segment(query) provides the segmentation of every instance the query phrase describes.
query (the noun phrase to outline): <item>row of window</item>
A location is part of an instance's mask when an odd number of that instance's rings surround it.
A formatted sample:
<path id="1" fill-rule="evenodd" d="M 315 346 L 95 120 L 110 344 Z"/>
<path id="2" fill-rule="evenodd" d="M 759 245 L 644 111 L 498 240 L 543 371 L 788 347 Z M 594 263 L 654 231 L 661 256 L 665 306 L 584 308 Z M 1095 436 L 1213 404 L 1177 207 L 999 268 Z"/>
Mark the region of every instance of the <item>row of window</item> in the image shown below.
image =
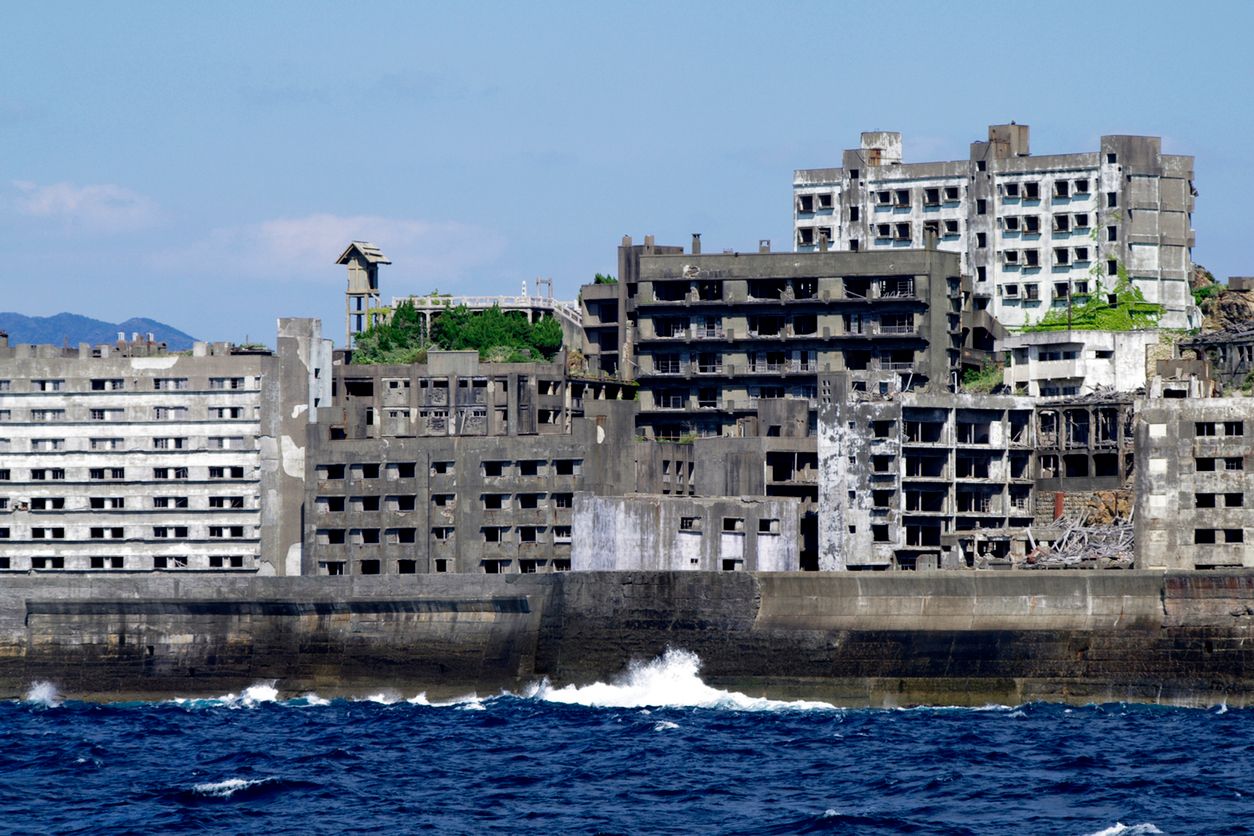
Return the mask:
<path id="1" fill-rule="evenodd" d="M 1015 299 L 1036 300 L 1040 299 L 1040 285 L 1036 283 L 1027 283 L 1021 284 L 1009 283 L 1000 286 L 1000 293 L 1004 298 Z M 1053 299 L 1058 300 L 1065 300 L 1069 295 L 1073 297 L 1086 296 L 1090 293 L 1089 282 L 1085 280 L 1063 281 L 1053 283 Z M 1073 358 L 1054 358 L 1058 359 L 1075 359 Z"/>
<path id="2" fill-rule="evenodd" d="M 145 475 L 139 476 L 132 467 L 132 479 L 181 480 L 189 479 L 189 467 L 159 467 L 151 469 L 151 476 Z M 87 479 L 94 481 L 117 481 L 126 479 L 126 468 L 122 467 L 87 468 Z M 208 479 L 245 479 L 245 466 L 211 466 L 206 469 Z M 67 479 L 67 470 L 63 468 L 34 468 L 29 471 L 31 481 L 63 481 Z M 0 481 L 13 481 L 13 471 L 9 468 L 0 468 Z"/>
<path id="3" fill-rule="evenodd" d="M 70 391 L 64 378 L 41 378 L 29 380 L 29 392 L 55 392 Z M 242 377 L 210 377 L 208 381 L 208 389 L 216 391 L 240 390 L 245 388 L 248 378 Z M 189 377 L 152 378 L 153 391 L 189 391 Z M 126 379 L 118 378 L 98 378 L 89 380 L 87 391 L 122 391 L 128 389 Z M 13 390 L 13 380 L 0 380 L 0 392 Z M 253 379 L 256 386 L 260 386 L 260 377 Z"/>
<path id="4" fill-rule="evenodd" d="M 482 559 L 479 564 L 485 574 L 507 574 L 512 563 L 510 559 Z M 319 561 L 318 574 L 340 576 L 346 574 L 347 561 Z M 358 574 L 367 575 L 378 575 L 382 573 L 383 563 L 378 559 L 362 559 L 357 562 Z M 543 569 L 550 562 L 541 558 L 519 559 L 519 572 L 523 574 L 534 573 Z M 398 559 L 396 563 L 396 574 L 417 574 L 417 561 L 413 559 Z M 434 558 L 431 564 L 433 573 L 445 573 L 450 571 L 452 564 L 451 558 Z M 569 571 L 571 567 L 569 559 L 558 558 L 551 561 L 553 572 Z"/>
<path id="5" fill-rule="evenodd" d="M 129 419 L 127 408 L 92 408 L 85 411 L 86 420 L 93 422 L 120 422 L 130 420 L 185 421 L 191 420 L 189 407 L 184 406 L 153 406 L 148 418 L 142 418 L 137 415 Z M 59 408 L 35 408 L 28 411 L 30 422 L 39 423 L 64 422 L 74 419 L 68 409 Z M 247 418 L 246 407 L 233 406 L 212 406 L 207 408 L 206 413 L 209 420 L 235 420 Z M 14 421 L 14 411 L 9 408 L 0 409 L 0 421 Z M 260 406 L 254 406 L 251 413 L 255 416 L 260 414 Z"/>
<path id="6" fill-rule="evenodd" d="M 243 569 L 248 561 L 246 555 L 213 555 L 195 558 L 185 555 L 158 555 L 151 558 L 152 568 L 157 570 L 198 569 Z M 127 568 L 146 569 L 148 558 L 135 556 L 130 559 L 132 566 L 127 567 L 128 557 L 119 555 L 89 556 L 85 559 L 70 559 L 68 566 L 69 570 L 122 570 Z M 34 556 L 29 559 L 31 570 L 67 570 L 67 558 L 63 556 Z M 19 567 L 15 558 L 0 555 L 0 570 L 12 570 Z"/>
<path id="7" fill-rule="evenodd" d="M 66 509 L 66 497 L 34 497 L 29 500 L 12 505 L 9 497 L 0 497 L 0 512 L 12 509 L 23 511 L 53 511 Z M 131 508 L 142 507 L 145 500 L 149 501 L 152 509 L 181 509 L 190 508 L 188 496 L 155 496 L 153 497 L 131 497 Z M 89 498 L 87 507 L 91 510 L 126 510 L 128 498 L 119 496 L 107 497 L 94 496 Z M 246 507 L 245 496 L 206 496 L 208 510 L 229 509 L 242 509 Z"/>
<path id="8" fill-rule="evenodd" d="M 156 526 L 130 529 L 130 538 L 143 537 L 148 534 L 154 539 L 189 539 L 189 526 Z M 239 525 L 211 525 L 206 527 L 207 535 L 209 539 L 239 539 L 256 536 L 254 527 Z M 123 526 L 95 526 L 87 528 L 87 537 L 78 539 L 103 540 L 116 540 L 127 539 L 127 528 Z M 65 540 L 67 528 L 63 526 L 37 526 L 30 529 L 30 540 Z M 0 540 L 10 540 L 12 531 L 9 527 L 0 527 Z"/>
<path id="9" fill-rule="evenodd" d="M 498 460 L 485 460 L 480 462 L 480 475 L 486 478 L 504 477 L 577 476 L 582 474 L 582 459 L 527 459 L 518 461 Z M 348 464 L 320 464 L 315 467 L 316 478 L 321 481 L 335 481 L 344 480 L 347 474 L 350 481 L 358 481 L 379 479 L 382 471 L 388 480 L 416 478 L 417 463 L 391 463 L 384 465 L 374 463 Z M 454 475 L 456 462 L 443 460 L 430 463 L 430 476 Z"/>
<path id="10" fill-rule="evenodd" d="M 131 438 L 133 452 L 146 449 L 143 444 L 150 441 L 152 450 L 188 450 L 197 449 L 220 450 L 233 450 L 254 449 L 255 440 L 241 436 L 210 436 L 204 439 L 203 446 L 198 445 L 199 438 L 182 437 L 154 437 L 150 439 Z M 76 440 L 69 440 L 65 438 L 30 438 L 29 443 L 30 452 L 57 452 L 75 449 L 95 451 L 124 449 L 125 440 L 121 438 L 91 438 L 86 440 L 86 444 L 78 444 Z M 0 452 L 15 452 L 13 439 L 0 436 Z"/>
<path id="11" fill-rule="evenodd" d="M 333 528 L 321 528 L 316 531 L 316 542 L 321 545 L 357 545 L 412 544 L 416 542 L 417 528 L 353 528 L 349 529 Z M 514 542 L 513 535 L 516 531 L 518 543 L 535 543 L 544 542 L 550 527 L 542 525 L 522 525 L 518 526 L 483 526 L 480 530 L 481 542 L 497 544 Z M 456 528 L 452 526 L 434 526 L 430 528 L 430 539 L 439 543 L 449 543 L 455 539 Z M 553 543 L 568 544 L 572 536 L 572 527 L 568 525 L 552 525 Z"/>
<path id="12" fill-rule="evenodd" d="M 1215 437 L 1219 436 L 1236 437 L 1244 435 L 1244 422 L 1239 420 L 1218 422 L 1212 421 L 1200 421 L 1194 423 L 1195 434 L 1200 437 Z"/>

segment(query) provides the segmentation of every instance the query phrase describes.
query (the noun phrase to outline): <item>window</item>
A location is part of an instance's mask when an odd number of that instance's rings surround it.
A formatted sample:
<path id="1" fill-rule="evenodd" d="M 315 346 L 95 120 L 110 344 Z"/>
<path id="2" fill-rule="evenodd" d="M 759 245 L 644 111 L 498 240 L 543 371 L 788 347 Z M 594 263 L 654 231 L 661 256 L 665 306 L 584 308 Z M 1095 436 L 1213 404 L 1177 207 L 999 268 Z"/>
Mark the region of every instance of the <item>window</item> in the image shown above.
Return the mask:
<path id="1" fill-rule="evenodd" d="M 62 391 L 64 388 L 65 381 L 60 379 L 35 379 L 31 381 L 32 391 L 47 392 L 53 392 Z"/>
<path id="2" fill-rule="evenodd" d="M 123 440 L 120 438 L 91 438 L 89 444 L 89 449 L 93 451 L 112 450 L 117 450 L 122 449 Z"/>
<path id="3" fill-rule="evenodd" d="M 1232 437 L 1239 436 L 1243 436 L 1243 428 L 1244 426 L 1242 421 L 1227 421 L 1223 423 L 1225 437 L 1226 436 Z"/>
<path id="4" fill-rule="evenodd" d="M 553 529 L 555 544 L 569 544 L 572 538 L 570 526 L 557 525 Z M 559 561 L 555 561 L 554 565 L 556 570 Z"/>
<path id="5" fill-rule="evenodd" d="M 241 509 L 245 507 L 243 496 L 211 496 L 209 499 L 208 507 L 212 509 Z"/>
<path id="6" fill-rule="evenodd" d="M 454 463 L 450 461 L 434 461 L 431 465 L 431 475 L 448 475 L 454 473 Z"/>
<path id="7" fill-rule="evenodd" d="M 215 539 L 239 539 L 244 537 L 244 526 L 240 525 L 230 526 L 211 526 L 209 528 L 209 537 Z"/>
<path id="8" fill-rule="evenodd" d="M 243 411 L 243 407 L 210 407 L 209 414 L 211 418 L 224 420 L 231 419 L 240 419 L 244 417 Z"/>
<path id="9" fill-rule="evenodd" d="M 1225 457 L 1223 460 L 1225 470 L 1230 471 L 1239 471 L 1243 470 L 1243 459 L 1240 457 Z"/>
<path id="10" fill-rule="evenodd" d="M 1074 192 L 1077 196 L 1090 194 L 1090 181 L 1086 178 L 1074 180 Z"/>
<path id="11" fill-rule="evenodd" d="M 224 556 L 214 555 L 209 557 L 209 568 L 243 568 L 243 555 L 228 555 Z M 342 574 L 342 570 L 339 574 Z"/>
<path id="12" fill-rule="evenodd" d="M 1117 154 L 1112 152 L 1111 152 L 1106 154 L 1106 160 L 1107 164 L 1113 165 L 1117 163 Z"/>
<path id="13" fill-rule="evenodd" d="M 31 443 L 32 450 L 39 452 L 57 451 L 65 449 L 65 439 L 53 438 L 46 438 L 44 439 L 33 439 Z"/>
<path id="14" fill-rule="evenodd" d="M 1118 275 L 1118 265 L 1117 260 L 1113 259 L 1109 259 L 1107 262 L 1107 275 Z"/>
<path id="15" fill-rule="evenodd" d="M 1034 283 L 1030 283 L 1023 286 L 1024 294 L 1024 298 L 1030 300 L 1039 300 L 1039 286 Z"/>
<path id="16" fill-rule="evenodd" d="M 62 510 L 65 506 L 65 497 L 35 497 L 30 500 L 30 507 L 32 511 Z M 91 508 L 104 507 L 104 499 L 92 498 Z M 102 503 L 99 505 L 95 504 L 98 502 Z"/>
<path id="17" fill-rule="evenodd" d="M 244 466 L 211 466 L 208 473 L 209 479 L 244 479 Z"/>
<path id="18" fill-rule="evenodd" d="M 1056 180 L 1053 185 L 1053 193 L 1055 198 L 1066 199 L 1070 197 L 1070 185 L 1069 181 L 1063 180 Z"/>
<path id="19" fill-rule="evenodd" d="M 188 413 L 187 407 L 179 406 L 159 406 L 153 408 L 153 414 L 154 420 L 161 421 L 179 421 L 186 420 Z"/>
<path id="20" fill-rule="evenodd" d="M 153 478 L 156 480 L 184 480 L 188 479 L 188 467 L 162 467 L 153 469 Z"/>
<path id="21" fill-rule="evenodd" d="M 153 498 L 152 503 L 154 508 L 162 509 L 175 508 L 188 508 L 188 498 L 175 496 L 159 496 Z"/>
<path id="22" fill-rule="evenodd" d="M 153 557 L 153 569 L 172 569 L 187 568 L 187 557 L 182 555 L 158 555 Z"/>
<path id="23" fill-rule="evenodd" d="M 554 508 L 561 509 L 568 509 L 573 507 L 573 494 L 568 492 L 556 493 L 552 494 L 552 503 Z"/>
<path id="24" fill-rule="evenodd" d="M 65 409 L 31 409 L 31 419 L 35 422 L 56 422 L 65 420 Z"/>
<path id="25" fill-rule="evenodd" d="M 701 527 L 701 517 L 687 516 L 680 519 L 680 531 L 699 531 Z"/>
<path id="26" fill-rule="evenodd" d="M 159 450 L 181 450 L 186 448 L 188 439 L 184 437 L 159 437 L 153 439 L 153 448 Z"/>
<path id="27" fill-rule="evenodd" d="M 234 436 L 226 437 L 216 436 L 207 438 L 209 449 L 230 449 L 241 450 L 245 448 L 245 438 L 241 436 Z"/>
<path id="28" fill-rule="evenodd" d="M 780 534 L 780 520 L 776 518 L 761 518 L 758 522 L 758 534 L 775 535 Z"/>
<path id="29" fill-rule="evenodd" d="M 582 470 L 582 459 L 560 459 L 554 461 L 554 470 L 556 475 L 561 476 L 576 476 L 581 474 Z"/>
<path id="30" fill-rule="evenodd" d="M 1106 208 L 1118 208 L 1118 192 L 1106 192 Z"/>
<path id="31" fill-rule="evenodd" d="M 1018 199 L 1020 196 L 1020 184 L 1011 182 L 1013 183 L 1004 183 L 1001 188 L 1002 194 L 1005 199 L 1012 200 Z"/>
<path id="32" fill-rule="evenodd" d="M 49 569 L 54 569 L 59 570 L 64 569 L 64 557 L 57 556 L 51 557 L 31 557 L 31 563 L 32 569 L 38 570 Z"/>
<path id="33" fill-rule="evenodd" d="M 987 215 L 987 201 L 984 199 L 977 199 L 976 204 L 977 211 L 977 215 Z"/>
<path id="34" fill-rule="evenodd" d="M 31 479 L 34 481 L 60 481 L 65 479 L 65 470 L 60 468 L 41 468 L 31 470 Z"/>
<path id="35" fill-rule="evenodd" d="M 452 540 L 454 536 L 454 527 L 433 527 L 431 530 L 432 538 L 438 542 L 447 542 Z"/>
<path id="36" fill-rule="evenodd" d="M 31 530 L 31 538 L 39 540 L 50 539 L 65 539 L 65 529 L 62 527 L 33 527 Z"/>
<path id="37" fill-rule="evenodd" d="M 109 391 L 122 390 L 124 387 L 124 381 L 121 379 L 93 379 L 91 382 L 91 389 L 94 391 Z"/>
<path id="38" fill-rule="evenodd" d="M 503 476 L 506 467 L 508 463 L 501 461 L 483 461 L 482 466 L 483 476 L 491 478 Z"/>
<path id="39" fill-rule="evenodd" d="M 188 387 L 188 378 L 154 378 L 154 389 L 162 391 L 179 390 L 186 390 Z"/>
<path id="40" fill-rule="evenodd" d="M 745 529 L 744 524 L 744 518 L 736 517 L 724 517 L 722 523 L 722 531 L 726 533 L 743 533 Z"/>
<path id="41" fill-rule="evenodd" d="M 89 530 L 89 539 L 124 539 L 124 527 L 91 527 Z"/>
<path id="42" fill-rule="evenodd" d="M 209 388 L 213 390 L 231 390 L 244 388 L 245 378 L 241 377 L 211 377 L 209 380 Z"/>
<path id="43" fill-rule="evenodd" d="M 91 497 L 89 501 L 89 505 L 91 509 L 99 509 L 116 510 L 125 508 L 125 497 Z M 60 502 L 61 504 L 56 507 L 63 507 L 63 498 Z"/>

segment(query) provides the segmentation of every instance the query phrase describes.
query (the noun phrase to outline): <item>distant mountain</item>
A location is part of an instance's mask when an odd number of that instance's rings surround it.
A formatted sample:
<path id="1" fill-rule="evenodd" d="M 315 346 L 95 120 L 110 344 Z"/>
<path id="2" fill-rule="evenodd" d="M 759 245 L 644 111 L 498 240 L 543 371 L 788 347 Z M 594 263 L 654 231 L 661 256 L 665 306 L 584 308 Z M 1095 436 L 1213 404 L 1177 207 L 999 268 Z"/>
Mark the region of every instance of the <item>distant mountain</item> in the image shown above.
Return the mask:
<path id="1" fill-rule="evenodd" d="M 116 343 L 118 332 L 125 332 L 128 340 L 133 332 L 145 335 L 151 331 L 158 342 L 166 342 L 170 350 L 190 350 L 196 338 L 161 322 L 146 318 L 134 318 L 115 324 L 71 313 L 61 313 L 48 317 L 33 317 L 11 312 L 0 312 L 0 331 L 8 332 L 10 345 L 25 343 L 77 346 L 80 342 L 95 345 Z"/>

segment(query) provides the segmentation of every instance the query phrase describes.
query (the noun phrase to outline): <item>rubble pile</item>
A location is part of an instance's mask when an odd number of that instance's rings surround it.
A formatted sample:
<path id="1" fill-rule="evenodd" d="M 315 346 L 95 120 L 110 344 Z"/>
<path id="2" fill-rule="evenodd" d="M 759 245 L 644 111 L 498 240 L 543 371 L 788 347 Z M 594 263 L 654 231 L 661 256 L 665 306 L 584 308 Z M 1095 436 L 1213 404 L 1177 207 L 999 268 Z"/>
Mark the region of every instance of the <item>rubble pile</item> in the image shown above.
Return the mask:
<path id="1" fill-rule="evenodd" d="M 1095 517 L 1090 508 L 1085 511 L 1064 516 L 1055 522 L 1054 528 L 1061 533 L 1050 543 L 1037 544 L 1021 563 L 1019 568 L 1058 569 L 1069 568 L 1128 569 L 1133 567 L 1134 533 L 1131 511 L 1127 516 L 1116 516 L 1103 521 Z"/>

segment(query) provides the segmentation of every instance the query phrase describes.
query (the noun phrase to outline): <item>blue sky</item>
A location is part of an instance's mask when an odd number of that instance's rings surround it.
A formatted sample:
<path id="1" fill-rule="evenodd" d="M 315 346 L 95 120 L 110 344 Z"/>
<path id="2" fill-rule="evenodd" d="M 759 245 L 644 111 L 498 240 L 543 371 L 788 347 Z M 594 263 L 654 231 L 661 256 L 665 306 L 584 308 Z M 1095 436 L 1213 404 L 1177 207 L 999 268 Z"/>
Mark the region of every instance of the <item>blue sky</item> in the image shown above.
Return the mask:
<path id="1" fill-rule="evenodd" d="M 277 316 L 320 316 L 328 333 L 342 340 L 344 275 L 333 261 L 350 237 L 373 239 L 395 261 L 382 274 L 384 297 L 410 292 L 511 293 L 538 276 L 552 276 L 559 296 L 574 297 L 578 284 L 615 267 L 615 246 L 623 234 L 685 244 L 699 230 L 707 249 L 752 249 L 761 237 L 789 247 L 792 169 L 835 165 L 864 129 L 900 130 L 907 160 L 960 159 L 991 122 L 1030 123 L 1034 153 L 1094 150 L 1102 133 L 1160 134 L 1166 152 L 1197 155 L 1196 259 L 1220 276 L 1254 273 L 1248 246 L 1254 134 L 1246 42 L 1254 26 L 1254 5 L 1243 3 L 638 3 L 620 4 L 194 3 L 7 3 L 0 66 L 0 308 L 38 316 L 66 310 L 112 320 L 149 315 L 203 338 L 272 341 Z"/>

